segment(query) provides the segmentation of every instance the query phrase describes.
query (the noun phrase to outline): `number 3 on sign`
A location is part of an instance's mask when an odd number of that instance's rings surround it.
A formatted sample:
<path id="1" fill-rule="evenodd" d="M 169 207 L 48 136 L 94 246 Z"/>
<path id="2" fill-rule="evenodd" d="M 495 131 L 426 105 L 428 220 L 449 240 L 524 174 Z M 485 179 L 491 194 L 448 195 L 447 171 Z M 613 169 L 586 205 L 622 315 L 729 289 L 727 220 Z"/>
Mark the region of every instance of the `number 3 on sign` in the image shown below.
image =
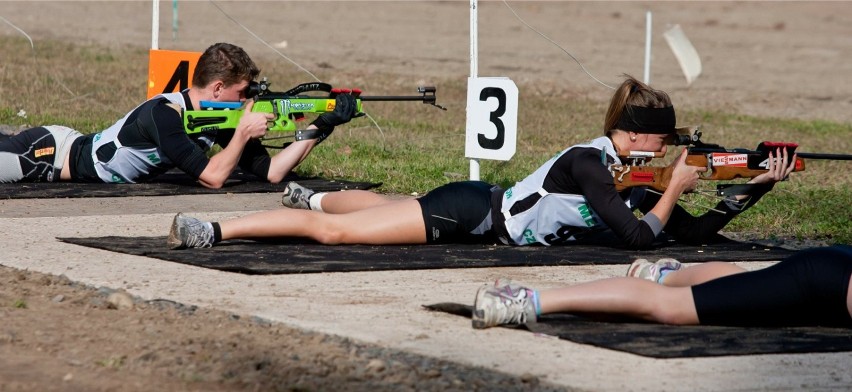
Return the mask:
<path id="1" fill-rule="evenodd" d="M 511 79 L 500 77 L 479 78 L 470 77 L 468 83 L 465 156 L 469 158 L 498 160 L 509 161 L 516 151 L 518 96 L 518 89 Z"/>

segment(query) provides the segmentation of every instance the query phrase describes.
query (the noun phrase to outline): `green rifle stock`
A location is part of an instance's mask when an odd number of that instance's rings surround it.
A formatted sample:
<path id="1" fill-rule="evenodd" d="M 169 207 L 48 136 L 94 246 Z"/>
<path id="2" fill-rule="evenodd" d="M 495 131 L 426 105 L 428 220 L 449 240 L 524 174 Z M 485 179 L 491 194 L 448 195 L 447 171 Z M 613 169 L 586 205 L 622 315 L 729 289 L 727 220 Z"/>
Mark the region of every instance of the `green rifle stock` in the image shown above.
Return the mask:
<path id="1" fill-rule="evenodd" d="M 342 93 L 351 93 L 347 90 L 334 89 L 327 83 L 305 83 L 285 92 L 270 92 L 266 81 L 251 83 L 246 92 L 247 97 L 255 100 L 251 112 L 273 113 L 275 118 L 269 121 L 268 131 L 277 132 L 297 132 L 296 120 L 303 118 L 306 113 L 318 114 L 333 111 L 335 106 L 335 95 Z M 187 134 L 194 134 L 208 131 L 236 129 L 243 112 L 243 102 L 202 102 L 202 110 L 188 110 L 184 112 L 184 127 Z M 362 101 L 418 101 L 430 104 L 446 111 L 446 109 L 436 104 L 435 87 L 418 87 L 418 92 L 422 95 L 410 96 L 361 96 L 358 90 L 350 91 L 356 98 L 356 113 L 362 113 Z M 317 91 L 329 93 L 322 97 L 302 95 L 310 91 Z"/>

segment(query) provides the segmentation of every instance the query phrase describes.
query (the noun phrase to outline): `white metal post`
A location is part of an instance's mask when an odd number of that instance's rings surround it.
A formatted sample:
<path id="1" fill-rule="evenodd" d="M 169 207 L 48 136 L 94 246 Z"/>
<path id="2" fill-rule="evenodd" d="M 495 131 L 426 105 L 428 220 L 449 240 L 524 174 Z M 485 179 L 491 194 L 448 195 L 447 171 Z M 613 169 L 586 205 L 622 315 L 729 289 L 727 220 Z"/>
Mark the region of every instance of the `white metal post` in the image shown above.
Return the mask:
<path id="1" fill-rule="evenodd" d="M 650 84 L 650 77 L 651 55 L 652 26 L 652 15 L 651 11 L 647 11 L 646 16 L 646 38 L 645 51 L 644 76 L 643 80 L 645 84 Z"/>
<path id="2" fill-rule="evenodd" d="M 473 78 L 477 77 L 478 71 L 478 44 L 477 40 L 478 36 L 477 13 L 477 0 L 470 0 L 470 77 Z M 470 161 L 470 180 L 477 181 L 480 179 L 480 168 L 479 161 L 473 157 Z"/>
<path id="3" fill-rule="evenodd" d="M 158 43 L 159 21 L 159 0 L 152 0 L 153 3 L 152 8 L 152 34 L 151 49 L 158 50 Z"/>

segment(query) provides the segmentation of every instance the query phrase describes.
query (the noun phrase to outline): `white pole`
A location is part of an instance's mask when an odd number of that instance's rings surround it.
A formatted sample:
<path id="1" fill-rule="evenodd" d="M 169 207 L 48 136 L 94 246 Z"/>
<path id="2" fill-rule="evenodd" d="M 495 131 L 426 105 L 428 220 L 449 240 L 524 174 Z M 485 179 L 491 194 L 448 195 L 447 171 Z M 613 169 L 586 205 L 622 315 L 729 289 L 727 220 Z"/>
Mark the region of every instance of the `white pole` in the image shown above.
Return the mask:
<path id="1" fill-rule="evenodd" d="M 151 49 L 158 50 L 158 43 L 159 21 L 159 0 L 152 0 L 153 3 L 152 8 L 152 36 Z"/>
<path id="2" fill-rule="evenodd" d="M 477 77 L 478 71 L 478 45 L 477 4 L 477 0 L 470 0 L 470 74 L 471 78 Z M 475 159 L 470 159 L 470 180 L 477 181 L 480 179 L 480 166 L 478 160 L 474 158 Z"/>
<path id="3" fill-rule="evenodd" d="M 645 84 L 650 84 L 650 76 L 651 54 L 652 27 L 652 15 L 651 11 L 647 11 L 646 16 L 646 36 L 644 74 L 644 78 L 643 80 Z"/>
<path id="4" fill-rule="evenodd" d="M 172 23 L 172 34 L 173 40 L 174 42 L 177 38 L 178 28 L 178 0 L 173 0 L 172 7 L 173 12 Z"/>

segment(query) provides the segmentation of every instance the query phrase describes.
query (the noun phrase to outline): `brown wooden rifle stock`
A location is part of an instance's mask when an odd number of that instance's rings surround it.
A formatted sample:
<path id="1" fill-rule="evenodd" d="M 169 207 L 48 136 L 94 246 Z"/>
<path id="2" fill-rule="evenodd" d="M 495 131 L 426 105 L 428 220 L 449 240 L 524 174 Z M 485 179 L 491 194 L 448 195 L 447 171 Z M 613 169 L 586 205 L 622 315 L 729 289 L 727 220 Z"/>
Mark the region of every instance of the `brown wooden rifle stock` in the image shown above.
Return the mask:
<path id="1" fill-rule="evenodd" d="M 797 156 L 794 171 L 805 171 L 805 159 L 852 160 L 852 155 L 840 154 L 798 153 L 794 150 L 799 146 L 794 143 L 762 142 L 755 150 L 737 149 L 726 149 L 721 146 L 700 142 L 701 131 L 695 130 L 694 135 L 676 135 L 673 145 L 686 145 L 688 150 L 685 164 L 706 168 L 705 172 L 699 173 L 699 179 L 724 181 L 742 178 L 753 178 L 767 172 L 770 152 L 774 154 L 777 149 L 782 148 L 787 150 L 788 159 L 792 159 L 794 152 Z M 631 187 L 644 186 L 663 192 L 669 185 L 676 162 L 664 167 L 647 166 L 643 164 L 650 159 L 633 159 L 640 163 L 613 165 L 609 167 L 614 179 L 616 190 L 620 191 Z M 730 185 L 719 185 L 717 192 L 723 196 L 723 189 Z M 623 157 L 623 161 L 630 161 L 632 157 Z"/>
<path id="2" fill-rule="evenodd" d="M 665 167 L 659 167 L 639 165 L 613 165 L 610 169 L 613 175 L 617 192 L 635 186 L 646 186 L 661 192 L 666 190 L 670 182 L 675 163 Z M 753 178 L 768 171 L 767 169 L 752 169 L 747 167 L 733 166 L 721 166 L 713 165 L 714 158 L 703 154 L 689 154 L 686 159 L 686 165 L 708 168 L 705 172 L 699 173 L 699 179 L 724 181 L 742 178 Z M 794 171 L 805 171 L 805 161 L 797 156 Z"/>

